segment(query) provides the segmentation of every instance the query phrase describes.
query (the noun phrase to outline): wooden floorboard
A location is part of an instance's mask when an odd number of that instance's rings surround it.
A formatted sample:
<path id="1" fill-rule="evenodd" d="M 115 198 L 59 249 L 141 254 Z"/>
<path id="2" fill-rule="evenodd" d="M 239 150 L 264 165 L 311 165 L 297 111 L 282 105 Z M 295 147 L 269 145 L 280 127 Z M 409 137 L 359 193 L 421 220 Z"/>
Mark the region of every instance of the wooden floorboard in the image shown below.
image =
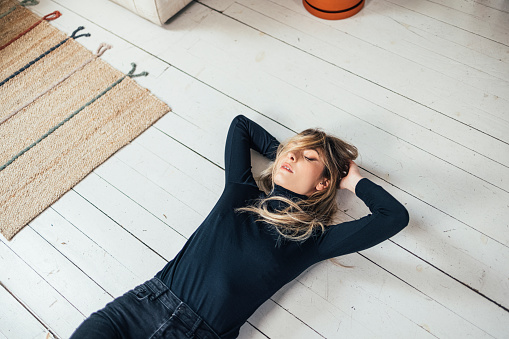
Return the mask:
<path id="1" fill-rule="evenodd" d="M 172 107 L 172 111 L 98 168 L 26 227 L 10 242 L 0 237 L 0 338 L 68 337 L 84 318 L 114 298 L 156 274 L 174 256 L 212 208 L 224 186 L 223 148 L 229 123 L 238 113 L 250 117 L 282 140 L 307 127 L 319 126 L 355 144 L 360 150 L 359 164 L 363 174 L 389 191 L 409 208 L 411 225 L 390 240 L 368 250 L 339 258 L 341 263 L 355 266 L 349 270 L 326 261 L 310 268 L 268 300 L 241 329 L 241 338 L 503 338 L 509 334 L 509 123 L 509 10 L 506 0 L 367 1 L 364 10 L 348 20 L 324 21 L 308 14 L 299 0 L 202 0 L 194 2 L 161 28 L 106 0 L 46 0 L 31 9 L 41 16 L 58 9 L 64 16 L 51 23 L 68 34 L 81 24 L 93 36 L 79 41 L 92 51 L 104 40 L 115 47 L 102 58 L 125 73 L 133 60 L 150 75 L 136 80 Z M 349 192 L 340 192 L 338 199 L 344 220 L 366 215 L 368 209 Z M 267 162 L 254 153 L 254 171 L 259 171 Z"/>
<path id="2" fill-rule="evenodd" d="M 48 329 L 38 320 L 36 316 L 32 314 L 29 310 L 24 307 L 23 303 L 19 300 L 8 290 L 4 286 L 0 286 L 0 303 L 2 306 L 2 317 L 0 317 L 0 338 L 20 337 L 31 338 L 45 338 Z M 19 319 L 24 319 L 22 324 Z"/>

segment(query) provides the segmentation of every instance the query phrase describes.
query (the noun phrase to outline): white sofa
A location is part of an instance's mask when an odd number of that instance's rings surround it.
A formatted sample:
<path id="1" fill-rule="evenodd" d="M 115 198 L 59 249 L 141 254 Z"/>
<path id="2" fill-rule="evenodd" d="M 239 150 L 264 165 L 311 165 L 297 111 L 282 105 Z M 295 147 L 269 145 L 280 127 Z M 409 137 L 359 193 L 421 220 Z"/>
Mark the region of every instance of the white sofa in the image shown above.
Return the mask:
<path id="1" fill-rule="evenodd" d="M 170 18 L 192 1 L 193 0 L 110 0 L 148 20 L 158 25 L 162 25 Z"/>

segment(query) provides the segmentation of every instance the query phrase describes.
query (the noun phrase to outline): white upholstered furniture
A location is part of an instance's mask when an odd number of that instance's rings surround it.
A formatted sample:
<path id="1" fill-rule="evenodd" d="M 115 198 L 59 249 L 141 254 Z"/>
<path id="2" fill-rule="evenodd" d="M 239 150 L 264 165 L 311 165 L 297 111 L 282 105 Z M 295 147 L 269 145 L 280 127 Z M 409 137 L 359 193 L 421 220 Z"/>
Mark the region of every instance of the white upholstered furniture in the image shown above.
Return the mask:
<path id="1" fill-rule="evenodd" d="M 193 0 L 110 0 L 126 8 L 144 18 L 159 25 L 163 25 L 166 21 L 192 1 Z"/>

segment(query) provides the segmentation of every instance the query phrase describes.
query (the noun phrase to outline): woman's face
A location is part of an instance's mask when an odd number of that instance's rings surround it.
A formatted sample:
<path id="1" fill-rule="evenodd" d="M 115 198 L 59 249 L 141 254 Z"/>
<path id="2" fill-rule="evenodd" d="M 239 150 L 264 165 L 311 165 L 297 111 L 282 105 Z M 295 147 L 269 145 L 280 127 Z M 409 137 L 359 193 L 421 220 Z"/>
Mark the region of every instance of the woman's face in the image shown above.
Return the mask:
<path id="1" fill-rule="evenodd" d="M 327 187 L 327 183 L 322 176 L 324 168 L 324 164 L 320 157 L 320 155 L 316 150 L 311 149 L 297 150 L 282 153 L 276 161 L 276 171 L 274 177 L 274 183 L 296 193 L 308 196 L 317 191 Z"/>

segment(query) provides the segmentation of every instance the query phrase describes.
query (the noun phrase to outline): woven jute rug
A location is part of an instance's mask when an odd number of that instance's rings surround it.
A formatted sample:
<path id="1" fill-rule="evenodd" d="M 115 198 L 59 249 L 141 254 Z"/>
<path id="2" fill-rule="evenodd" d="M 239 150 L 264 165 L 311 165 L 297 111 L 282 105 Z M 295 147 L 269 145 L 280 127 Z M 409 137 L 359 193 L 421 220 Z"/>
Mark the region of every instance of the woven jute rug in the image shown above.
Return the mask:
<path id="1" fill-rule="evenodd" d="M 127 75 L 113 68 L 99 58 L 101 53 L 94 54 L 79 44 L 76 39 L 86 35 L 79 28 L 69 37 L 13 0 L 0 0 L 0 232 L 9 240 L 28 223 L 118 150 L 127 144 L 170 110 L 168 106 L 136 83 L 132 78 L 136 76 L 133 69 Z M 59 16 L 54 13 L 52 19 Z"/>

